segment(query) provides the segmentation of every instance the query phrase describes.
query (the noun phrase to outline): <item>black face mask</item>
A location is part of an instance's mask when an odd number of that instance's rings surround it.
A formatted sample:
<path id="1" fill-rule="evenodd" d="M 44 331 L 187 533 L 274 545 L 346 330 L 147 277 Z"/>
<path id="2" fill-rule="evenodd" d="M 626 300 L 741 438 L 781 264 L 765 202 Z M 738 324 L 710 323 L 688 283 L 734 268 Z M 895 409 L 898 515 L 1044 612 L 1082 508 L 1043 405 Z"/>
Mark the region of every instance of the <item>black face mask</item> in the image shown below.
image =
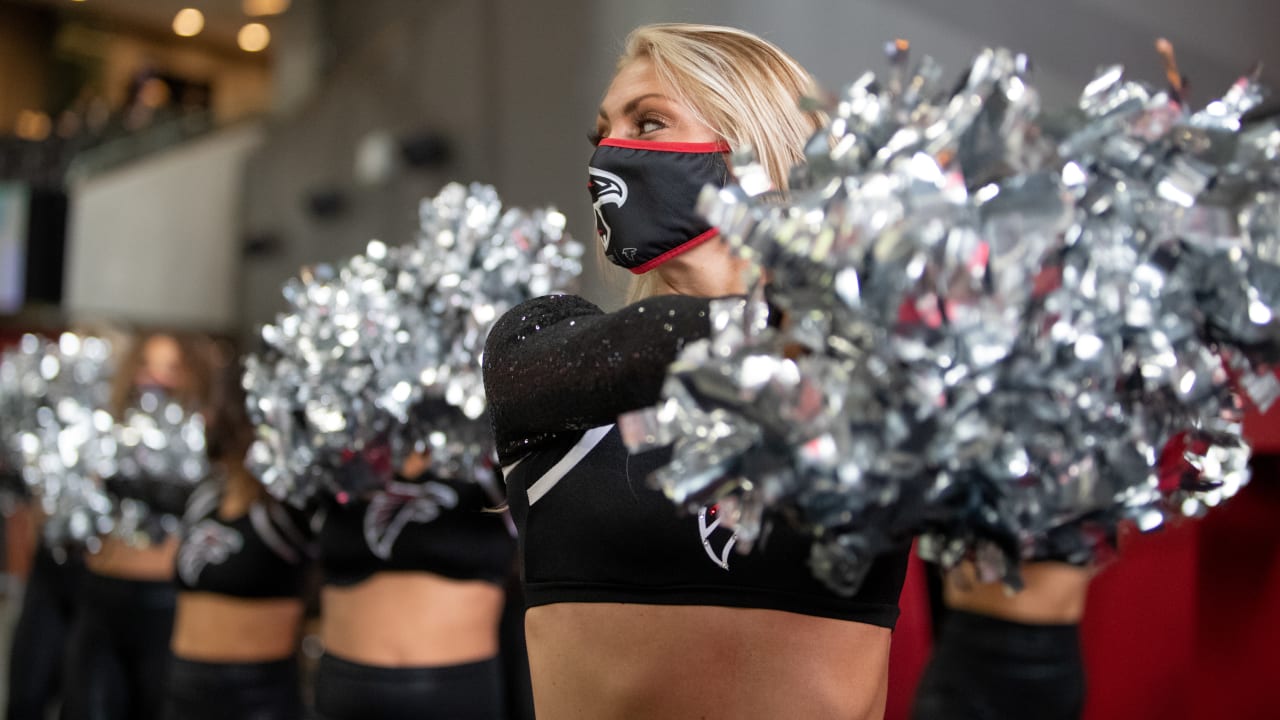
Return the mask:
<path id="1" fill-rule="evenodd" d="M 729 171 L 723 156 L 730 149 L 725 143 L 676 143 L 605 139 L 600 142 L 590 162 L 588 186 L 593 198 L 598 235 L 610 260 L 636 274 L 641 274 L 717 235 L 717 231 L 695 209 L 697 199 L 704 185 L 724 186 Z"/>

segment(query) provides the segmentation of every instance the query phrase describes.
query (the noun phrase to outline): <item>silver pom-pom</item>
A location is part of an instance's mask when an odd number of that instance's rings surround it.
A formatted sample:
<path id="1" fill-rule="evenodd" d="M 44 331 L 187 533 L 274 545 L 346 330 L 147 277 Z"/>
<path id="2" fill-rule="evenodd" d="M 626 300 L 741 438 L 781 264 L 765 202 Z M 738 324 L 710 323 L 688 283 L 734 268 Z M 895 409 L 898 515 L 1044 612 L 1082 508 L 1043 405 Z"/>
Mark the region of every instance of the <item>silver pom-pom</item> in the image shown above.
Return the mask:
<path id="1" fill-rule="evenodd" d="M 177 531 L 188 491 L 208 474 L 203 419 L 154 392 L 143 392 L 134 406 L 126 409 L 124 421 L 116 422 L 109 411 L 110 381 L 115 371 L 112 347 L 103 339 L 64 333 L 55 342 L 28 335 L 0 360 L 0 417 L 4 418 L 6 453 L 46 518 L 43 531 L 46 542 L 55 549 L 83 548 L 95 552 L 104 536 L 111 535 L 133 545 L 145 546 Z"/>
<path id="2" fill-rule="evenodd" d="M 0 357 L 0 414 L 4 419 L 4 444 L 10 464 L 19 471 L 25 488 L 45 516 L 45 540 L 54 548 L 83 547 L 96 549 L 99 535 L 110 526 L 114 503 L 102 488 L 101 479 L 110 468 L 114 448 L 111 440 L 112 418 L 105 410 L 109 396 L 109 379 L 114 369 L 110 345 L 102 339 L 63 333 L 55 342 L 25 334 L 18 345 Z"/>
<path id="3" fill-rule="evenodd" d="M 1060 114 L 1042 111 L 1025 56 L 990 49 L 977 56 L 957 89 L 943 88 L 936 64 L 926 58 L 909 74 L 900 53 L 887 79 L 867 73 L 838 96 L 829 126 L 815 136 L 785 198 L 771 190 L 761 168 L 748 157 L 736 158 L 737 185 L 705 189 L 699 207 L 739 251 L 769 271 L 768 300 L 785 317 L 778 330 L 721 308 L 712 339 L 691 345 L 672 367 L 661 405 L 625 419 L 628 445 L 636 449 L 675 442 L 673 460 L 653 480 L 674 500 L 693 510 L 720 501 L 746 552 L 771 522 L 793 522 L 815 537 L 810 565 L 817 576 L 842 593 L 855 593 L 872 558 L 918 533 L 923 553 L 948 565 L 973 558 L 983 574 L 1017 585 L 1017 564 L 1036 557 L 1082 559 L 1123 520 L 1150 531 L 1177 514 L 1197 514 L 1231 496 L 1248 480 L 1248 449 L 1240 435 L 1244 403 L 1266 407 L 1280 392 L 1269 366 L 1280 360 L 1280 210 L 1280 131 L 1273 120 L 1251 121 L 1264 93 L 1250 76 L 1199 112 L 1188 111 L 1177 93 L 1126 80 L 1120 68 L 1107 68 L 1083 90 L 1078 106 Z"/>
<path id="4" fill-rule="evenodd" d="M 210 473 L 203 416 L 189 412 L 178 403 L 153 390 L 141 392 L 135 404 L 125 410 L 123 419 L 113 426 L 111 467 L 104 470 L 105 486 L 116 502 L 117 510 L 112 519 L 110 533 L 133 545 L 146 546 L 178 531 L 188 496 Z"/>
<path id="5" fill-rule="evenodd" d="M 493 452 L 479 359 L 491 325 L 510 308 L 530 298 L 570 288 L 581 271 L 583 247 L 565 233 L 565 217 L 551 208 L 532 211 L 505 209 L 492 186 L 453 184 L 421 204 L 419 241 L 400 247 L 372 241 L 365 252 L 338 266 L 318 265 L 285 284 L 284 295 L 290 309 L 261 330 L 266 350 L 247 360 L 244 384 L 259 437 L 249 454 L 249 466 L 275 495 L 301 504 L 321 490 L 347 497 L 371 490 L 388 481 L 410 452 L 429 452 L 435 474 L 465 480 L 491 471 L 487 463 Z"/>

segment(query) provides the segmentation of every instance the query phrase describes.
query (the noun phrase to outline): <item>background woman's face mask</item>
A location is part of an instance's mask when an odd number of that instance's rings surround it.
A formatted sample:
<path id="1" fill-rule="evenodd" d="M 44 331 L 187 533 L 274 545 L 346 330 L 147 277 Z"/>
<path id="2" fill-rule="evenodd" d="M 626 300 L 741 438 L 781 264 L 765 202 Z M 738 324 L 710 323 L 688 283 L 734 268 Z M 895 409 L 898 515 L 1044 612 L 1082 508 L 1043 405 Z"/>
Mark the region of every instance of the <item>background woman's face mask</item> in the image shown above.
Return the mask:
<path id="1" fill-rule="evenodd" d="M 695 210 L 698 196 L 705 185 L 724 186 L 729 172 L 723 155 L 730 151 L 726 143 L 679 143 L 605 139 L 599 143 L 589 165 L 589 189 L 592 195 L 598 234 L 607 256 L 612 262 L 637 274 L 643 273 L 717 235 L 718 231 Z"/>

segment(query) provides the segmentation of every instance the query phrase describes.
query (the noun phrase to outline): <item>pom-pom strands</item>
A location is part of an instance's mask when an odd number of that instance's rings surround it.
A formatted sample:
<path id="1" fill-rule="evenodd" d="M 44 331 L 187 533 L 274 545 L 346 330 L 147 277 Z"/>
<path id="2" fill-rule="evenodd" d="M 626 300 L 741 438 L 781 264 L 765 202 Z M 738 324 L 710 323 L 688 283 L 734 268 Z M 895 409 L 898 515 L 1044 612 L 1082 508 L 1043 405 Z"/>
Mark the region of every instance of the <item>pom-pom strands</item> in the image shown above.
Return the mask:
<path id="1" fill-rule="evenodd" d="M 624 435 L 632 449 L 674 443 L 673 461 L 653 479 L 671 498 L 693 510 L 715 501 L 738 532 L 740 550 L 766 540 L 769 521 L 795 522 L 813 532 L 812 570 L 840 592 L 855 592 L 872 557 L 913 534 L 922 534 L 922 551 L 947 565 L 975 558 L 984 577 L 1016 583 L 1018 562 L 1039 556 L 1085 562 L 1122 519 L 1150 531 L 1177 514 L 1195 515 L 1231 496 L 1248 480 L 1248 449 L 1241 438 L 1242 398 L 1264 408 L 1278 393 L 1268 365 L 1280 359 L 1280 164 L 1280 130 L 1273 119 L 1252 120 L 1263 90 L 1248 76 L 1202 110 L 1191 113 L 1173 93 L 1126 79 L 1120 68 L 1106 68 L 1083 90 L 1078 106 L 1064 113 L 1043 113 L 1024 57 L 1002 49 L 980 53 L 956 90 L 942 87 L 939 68 L 927 58 L 909 72 L 902 47 L 895 46 L 889 76 L 863 75 L 837 99 L 829 127 L 814 137 L 788 197 L 777 197 L 749 157 L 735 159 L 738 185 L 704 190 L 699 207 L 739 251 L 769 271 L 768 301 L 786 316 L 779 330 L 759 321 L 754 306 L 721 308 L 712 339 L 691 345 L 672 367 L 661 406 L 624 418 Z"/>
<path id="2" fill-rule="evenodd" d="M 111 528 L 110 518 L 114 505 L 102 488 L 101 478 L 111 469 L 114 449 L 111 436 L 113 421 L 106 409 L 113 366 L 111 347 L 101 339 L 64 333 L 55 342 L 24 334 L 18 345 L 0 356 L 0 414 L 3 418 L 4 444 L 13 467 L 19 470 L 24 486 L 47 517 L 44 526 L 45 540 L 53 547 L 97 547 L 99 535 Z"/>
<path id="3" fill-rule="evenodd" d="M 107 408 L 114 362 L 110 344 L 99 338 L 63 333 L 55 343 L 27 334 L 16 348 L 0 356 L 0 416 L 3 420 L 4 446 L 11 465 L 19 469 L 25 487 L 47 517 L 44 524 L 45 539 L 54 548 L 84 547 L 92 552 L 99 547 L 101 537 L 109 534 L 142 547 L 178 530 L 187 491 L 208 475 L 203 419 L 152 391 L 142 393 L 135 406 L 126 409 L 124 421 L 116 422 Z"/>
<path id="4" fill-rule="evenodd" d="M 430 453 L 433 474 L 465 480 L 486 472 L 492 447 L 479 361 L 490 326 L 507 310 L 526 299 L 570 288 L 581 271 L 582 246 L 565 233 L 565 217 L 554 210 L 505 210 L 492 186 L 454 184 L 420 206 L 421 231 L 417 244 L 395 247 L 374 241 L 364 253 L 339 266 L 317 265 L 285 285 L 284 294 L 291 309 L 261 331 L 267 350 L 248 360 L 244 383 L 259 437 L 250 453 L 250 466 L 274 494 L 301 504 L 322 489 L 346 498 L 385 484 L 411 451 Z"/>
<path id="5" fill-rule="evenodd" d="M 141 393 L 134 405 L 126 409 L 123 420 L 112 427 L 114 453 L 110 460 L 112 466 L 105 469 L 106 487 L 116 505 L 110 532 L 132 544 L 143 546 L 179 532 L 181 519 L 190 492 L 210 474 L 203 417 L 197 413 L 191 413 L 159 392 L 148 390 Z"/>

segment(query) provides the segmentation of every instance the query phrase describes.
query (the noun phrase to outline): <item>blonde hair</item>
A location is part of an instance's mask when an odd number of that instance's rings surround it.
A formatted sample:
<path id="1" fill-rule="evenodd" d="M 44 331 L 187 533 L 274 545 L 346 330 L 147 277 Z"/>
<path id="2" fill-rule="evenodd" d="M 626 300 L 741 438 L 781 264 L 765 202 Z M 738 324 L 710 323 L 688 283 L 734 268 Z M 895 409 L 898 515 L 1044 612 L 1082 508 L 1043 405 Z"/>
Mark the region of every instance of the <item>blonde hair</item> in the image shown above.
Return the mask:
<path id="1" fill-rule="evenodd" d="M 800 98 L 816 96 L 818 89 L 813 77 L 796 61 L 774 45 L 754 35 L 734 28 L 691 24 L 653 24 L 639 27 L 630 33 L 617 66 L 619 70 L 637 60 L 648 59 L 662 84 L 703 124 L 714 130 L 735 151 L 750 147 L 769 176 L 775 188 L 786 191 L 790 169 L 803 159 L 804 144 L 827 121 L 823 112 L 801 109 Z M 645 275 L 635 277 L 628 292 L 628 302 L 652 295 L 653 278 Z"/>

